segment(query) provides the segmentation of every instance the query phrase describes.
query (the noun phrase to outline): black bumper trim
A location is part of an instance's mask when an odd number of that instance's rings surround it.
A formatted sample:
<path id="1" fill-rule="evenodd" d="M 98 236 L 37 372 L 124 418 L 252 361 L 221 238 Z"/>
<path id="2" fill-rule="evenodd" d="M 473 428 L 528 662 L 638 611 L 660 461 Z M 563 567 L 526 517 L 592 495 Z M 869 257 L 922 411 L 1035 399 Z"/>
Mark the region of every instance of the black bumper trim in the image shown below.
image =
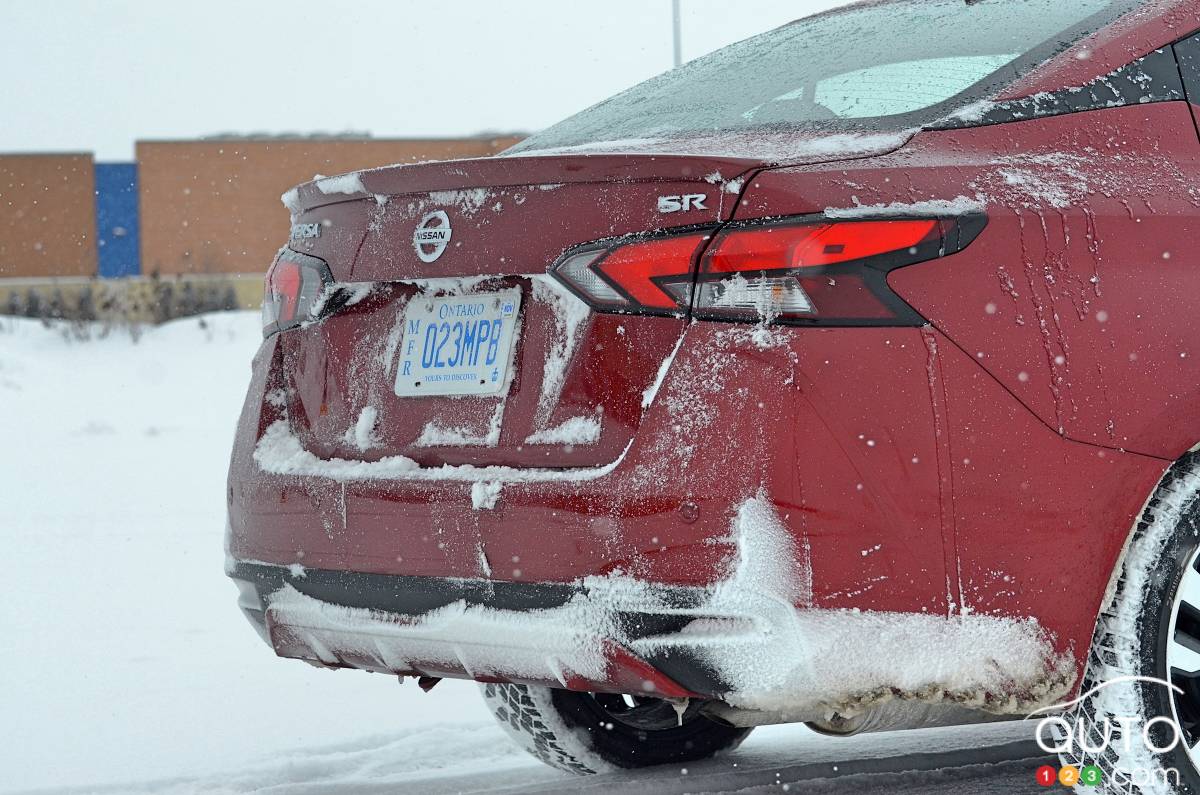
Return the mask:
<path id="1" fill-rule="evenodd" d="M 230 574 L 231 578 L 254 583 L 265 611 L 267 597 L 288 584 L 304 595 L 329 603 L 411 616 L 420 615 L 457 602 L 516 611 L 550 609 L 563 605 L 583 589 L 574 585 L 546 583 L 517 583 L 445 578 L 377 574 L 308 568 L 296 575 L 287 567 L 238 562 Z"/>
<path id="2" fill-rule="evenodd" d="M 418 616 L 455 603 L 519 612 L 545 610 L 563 606 L 576 596 L 587 593 L 587 588 L 581 584 L 532 583 L 378 574 L 309 568 L 295 573 L 287 566 L 238 562 L 228 574 L 232 579 L 252 585 L 258 597 L 257 609 L 242 603 L 245 614 L 265 632 L 265 617 L 269 597 L 286 585 L 321 602 L 408 616 Z M 626 642 L 678 633 L 697 617 L 693 614 L 670 612 L 674 609 L 689 610 L 701 607 L 703 589 L 683 587 L 663 587 L 656 592 L 664 611 L 615 611 L 619 637 L 612 640 Z M 652 654 L 645 661 L 689 691 L 718 697 L 731 689 L 713 669 L 691 651 L 676 649 Z"/>

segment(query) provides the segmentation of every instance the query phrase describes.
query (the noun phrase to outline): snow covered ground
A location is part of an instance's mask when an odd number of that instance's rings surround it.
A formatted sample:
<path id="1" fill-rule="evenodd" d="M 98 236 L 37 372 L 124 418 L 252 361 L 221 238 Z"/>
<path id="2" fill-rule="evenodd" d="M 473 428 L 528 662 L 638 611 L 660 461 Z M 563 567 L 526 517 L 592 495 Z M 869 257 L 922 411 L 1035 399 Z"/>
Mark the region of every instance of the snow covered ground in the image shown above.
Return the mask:
<path id="1" fill-rule="evenodd" d="M 510 743 L 486 712 L 473 684 L 446 680 L 429 694 L 385 676 L 319 670 L 274 658 L 237 611 L 234 588 L 223 575 L 224 480 L 229 446 L 260 330 L 258 313 L 229 313 L 179 321 L 146 332 L 136 343 L 123 331 L 83 342 L 32 321 L 0 318 L 0 539 L 5 577 L 0 609 L 0 791 L 155 792 L 367 792 L 744 791 L 895 792 L 1034 792 L 1030 726 L 1017 724 L 830 740 L 793 726 L 759 729 L 737 753 L 681 771 L 665 770 L 573 780 L 542 766 Z"/>
<path id="2" fill-rule="evenodd" d="M 135 344 L 125 332 L 79 343 L 32 321 L 0 319 L 0 484 L 0 544 L 6 571 L 0 618 L 5 661 L 0 678 L 0 791 L 118 783 L 201 775 L 272 757 L 264 783 L 320 777 L 297 749 L 320 746 L 316 759 L 367 754 L 378 760 L 381 773 L 421 773 L 449 764 L 493 770 L 532 764 L 493 727 L 473 685 L 449 681 L 429 695 L 382 676 L 324 671 L 274 658 L 235 607 L 235 589 L 223 575 L 224 481 L 232 435 L 262 328 L 257 313 L 245 312 L 180 321 L 149 331 Z M 240 778 L 233 789 L 249 789 L 254 782 Z"/>

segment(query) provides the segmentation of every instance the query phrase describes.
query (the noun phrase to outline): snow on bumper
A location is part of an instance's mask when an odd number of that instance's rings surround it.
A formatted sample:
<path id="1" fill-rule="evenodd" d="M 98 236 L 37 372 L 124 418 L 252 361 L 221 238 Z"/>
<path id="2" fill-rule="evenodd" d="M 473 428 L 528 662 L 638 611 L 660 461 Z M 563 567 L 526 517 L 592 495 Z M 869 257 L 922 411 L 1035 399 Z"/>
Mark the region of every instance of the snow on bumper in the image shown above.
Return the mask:
<path id="1" fill-rule="evenodd" d="M 811 571 L 804 549 L 796 548 L 767 499 L 761 495 L 743 502 L 732 528 L 737 551 L 725 578 L 709 588 L 667 588 L 620 575 L 588 578 L 570 585 L 526 585 L 457 581 L 439 605 L 420 611 L 320 598 L 306 577 L 280 580 L 280 587 L 264 595 L 265 622 L 276 653 L 326 664 L 380 671 L 534 683 L 576 689 L 718 698 L 734 707 L 786 715 L 790 721 L 852 715 L 893 699 L 953 703 L 993 713 L 1022 714 L 1060 699 L 1076 682 L 1074 655 L 1056 652 L 1053 639 L 1035 620 L 983 615 L 936 615 L 819 609 L 812 606 Z M 518 586 L 527 595 L 514 601 L 502 594 Z"/>
<path id="2" fill-rule="evenodd" d="M 460 600 L 415 617 L 326 603 L 286 586 L 270 598 L 265 617 L 271 644 L 278 654 L 336 666 L 346 666 L 391 673 L 526 682 L 582 690 L 613 690 L 673 697 L 699 695 L 648 662 L 637 658 L 622 642 L 629 633 L 619 625 L 637 618 L 614 609 L 597 609 L 596 595 L 581 591 L 560 607 L 527 611 L 500 609 Z M 676 677 L 687 682 L 690 677 L 685 674 Z"/>

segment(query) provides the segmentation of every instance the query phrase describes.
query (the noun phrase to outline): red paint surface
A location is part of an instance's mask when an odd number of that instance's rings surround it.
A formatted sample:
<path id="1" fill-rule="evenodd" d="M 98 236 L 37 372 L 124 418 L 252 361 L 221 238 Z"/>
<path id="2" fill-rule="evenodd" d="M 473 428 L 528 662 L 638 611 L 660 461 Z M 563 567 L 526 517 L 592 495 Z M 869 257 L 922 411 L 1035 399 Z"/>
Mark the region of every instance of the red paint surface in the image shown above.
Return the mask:
<path id="1" fill-rule="evenodd" d="M 566 582 L 619 569 L 653 582 L 690 585 L 712 583 L 728 569 L 730 522 L 739 503 L 765 489 L 796 541 L 811 550 L 814 607 L 1034 617 L 1083 662 L 1106 586 L 1137 514 L 1169 463 L 1200 441 L 1200 221 L 1200 149 L 1188 104 L 1178 102 L 1134 106 L 973 129 L 921 133 L 893 153 L 835 163 L 816 163 L 754 172 L 737 198 L 702 180 L 717 169 L 728 179 L 755 168 L 754 161 L 642 156 L 518 158 L 380 170 L 363 176 L 367 190 L 391 193 L 386 214 L 369 198 L 325 204 L 309 186 L 301 222 L 331 220 L 334 229 L 304 249 L 328 261 L 337 278 L 360 282 L 490 273 L 523 290 L 525 317 L 499 446 L 421 449 L 411 444 L 426 423 L 483 427 L 495 408 L 495 399 L 397 398 L 386 375 L 386 338 L 414 287 L 399 284 L 320 324 L 272 337 L 259 353 L 229 473 L 234 558 L 376 573 L 479 578 L 482 549 L 497 580 Z M 984 203 L 990 222 L 979 238 L 959 254 L 893 271 L 889 284 L 931 323 L 918 328 L 778 328 L 772 346 L 756 346 L 748 327 L 668 318 L 592 315 L 583 327 L 561 396 L 549 415 L 538 416 L 543 364 L 554 335 L 554 318 L 522 275 L 543 272 L 565 249 L 591 240 L 659 228 L 655 196 L 707 192 L 710 209 L 671 216 L 670 225 L 814 213 L 833 208 L 970 197 Z M 306 447 L 319 457 L 370 458 L 402 453 L 427 466 L 464 463 L 569 468 L 621 461 L 609 475 L 576 482 L 506 484 L 494 511 L 472 510 L 469 482 L 339 482 L 263 474 L 250 455 L 267 424 L 286 415 Z M 1077 84 L 1185 33 L 1175 15 L 1197 12 L 1197 2 L 1095 37 L 1091 62 L 1062 56 L 1013 89 L 1014 95 Z M 452 247 L 431 266 L 416 259 L 410 233 L 431 201 L 427 191 L 481 187 L 493 192 L 475 213 L 455 213 Z M 524 443 L 535 429 L 599 411 L 604 425 L 599 443 L 570 450 Z M 377 406 L 382 446 L 364 455 L 342 439 L 362 407 Z M 682 343 L 655 401 L 643 411 L 642 394 L 682 335 Z M 288 413 L 264 399 L 271 388 L 285 391 Z"/>

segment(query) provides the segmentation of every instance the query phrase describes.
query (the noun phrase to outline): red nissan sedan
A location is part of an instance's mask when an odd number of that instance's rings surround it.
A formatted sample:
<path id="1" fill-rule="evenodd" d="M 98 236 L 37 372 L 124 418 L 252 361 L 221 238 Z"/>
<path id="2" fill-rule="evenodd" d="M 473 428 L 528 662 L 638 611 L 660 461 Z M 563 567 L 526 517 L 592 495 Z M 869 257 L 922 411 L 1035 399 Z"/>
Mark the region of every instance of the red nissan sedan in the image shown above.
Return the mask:
<path id="1" fill-rule="evenodd" d="M 240 587 L 240 605 L 279 657 L 418 678 L 426 688 L 445 676 L 477 680 L 498 719 L 542 761 L 578 773 L 697 759 L 734 746 L 756 725 L 801 721 L 829 734 L 985 721 L 1055 708 L 1062 724 L 1082 720 L 1090 742 L 1063 745 L 1063 759 L 1100 768 L 1113 792 L 1129 766 L 1178 771 L 1177 792 L 1200 792 L 1200 457 L 1200 5 L 1200 0 L 882 0 L 805 18 L 671 70 L 533 136 L 500 157 L 386 167 L 311 181 L 285 194 L 292 232 L 267 273 L 263 341 L 237 434 L 228 484 L 228 573 Z M 1156 741 L 1100 746 L 1091 728 L 1106 725 Z"/>

